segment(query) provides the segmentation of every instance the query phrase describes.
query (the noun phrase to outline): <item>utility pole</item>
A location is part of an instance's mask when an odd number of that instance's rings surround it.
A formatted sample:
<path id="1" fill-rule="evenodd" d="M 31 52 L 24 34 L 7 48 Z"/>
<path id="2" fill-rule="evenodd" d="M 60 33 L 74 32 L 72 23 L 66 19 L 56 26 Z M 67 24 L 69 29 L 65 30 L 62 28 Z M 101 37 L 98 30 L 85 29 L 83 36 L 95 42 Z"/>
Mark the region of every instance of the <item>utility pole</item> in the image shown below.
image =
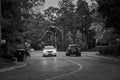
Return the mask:
<path id="1" fill-rule="evenodd" d="M 55 34 L 55 48 L 57 48 L 57 40 L 56 31 Z"/>
<path id="2" fill-rule="evenodd" d="M 63 29 L 61 30 L 62 34 L 62 43 L 64 39 L 64 33 Z"/>
<path id="3" fill-rule="evenodd" d="M 52 42 L 53 38 L 52 40 L 52 35 L 50 35 L 51 43 L 52 46 Z"/>

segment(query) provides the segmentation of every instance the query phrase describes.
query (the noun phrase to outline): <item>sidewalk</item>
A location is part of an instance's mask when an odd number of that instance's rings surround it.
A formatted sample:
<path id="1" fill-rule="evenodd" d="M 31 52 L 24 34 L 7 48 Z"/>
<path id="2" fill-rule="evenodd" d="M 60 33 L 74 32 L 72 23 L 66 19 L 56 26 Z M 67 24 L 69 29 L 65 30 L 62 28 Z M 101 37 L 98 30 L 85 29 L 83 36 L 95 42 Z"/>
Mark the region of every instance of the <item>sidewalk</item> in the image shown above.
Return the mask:
<path id="1" fill-rule="evenodd" d="M 25 62 L 13 62 L 13 61 L 1 58 L 0 59 L 0 72 L 3 72 L 11 70 L 18 68 L 21 68 L 26 66 L 28 64 Z"/>
<path id="2" fill-rule="evenodd" d="M 120 56 L 117 57 L 111 56 L 100 55 L 100 53 L 98 52 L 81 52 L 82 55 L 80 56 L 85 56 L 96 57 L 102 59 L 104 59 L 112 61 L 116 61 L 120 62 Z"/>

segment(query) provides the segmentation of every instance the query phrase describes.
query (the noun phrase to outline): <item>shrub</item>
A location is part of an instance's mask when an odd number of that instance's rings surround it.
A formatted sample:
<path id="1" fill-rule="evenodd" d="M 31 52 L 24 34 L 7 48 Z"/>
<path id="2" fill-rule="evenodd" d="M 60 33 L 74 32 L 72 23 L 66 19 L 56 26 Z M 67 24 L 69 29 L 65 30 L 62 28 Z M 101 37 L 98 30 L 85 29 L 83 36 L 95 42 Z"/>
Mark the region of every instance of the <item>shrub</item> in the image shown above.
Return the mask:
<path id="1" fill-rule="evenodd" d="M 119 47 L 117 46 L 97 46 L 97 51 L 101 52 L 100 53 L 100 54 L 107 55 L 112 55 L 116 56 L 120 55 L 119 52 Z"/>

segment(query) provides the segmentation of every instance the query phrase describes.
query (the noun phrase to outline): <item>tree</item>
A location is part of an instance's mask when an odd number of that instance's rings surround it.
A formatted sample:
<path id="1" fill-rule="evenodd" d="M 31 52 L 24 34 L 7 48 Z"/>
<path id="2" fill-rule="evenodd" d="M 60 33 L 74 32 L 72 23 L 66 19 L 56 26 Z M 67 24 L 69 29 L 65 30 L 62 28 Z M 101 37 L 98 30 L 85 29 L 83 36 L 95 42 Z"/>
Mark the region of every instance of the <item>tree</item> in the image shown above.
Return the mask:
<path id="1" fill-rule="evenodd" d="M 58 14 L 59 8 L 57 8 L 52 6 L 48 8 L 49 9 L 44 10 L 44 15 L 46 16 L 47 20 L 48 20 L 53 23 L 55 22 L 56 18 L 58 18 L 59 15 Z"/>
<path id="2" fill-rule="evenodd" d="M 102 43 L 105 44 L 103 43 L 110 45 L 116 45 L 117 43 L 117 39 L 119 39 L 119 35 L 115 33 L 114 34 L 115 30 L 112 28 L 108 28 L 110 29 L 106 29 L 102 32 L 104 33 L 99 34 L 102 35 L 98 37 L 98 42 L 102 44 Z"/>
<path id="3" fill-rule="evenodd" d="M 97 0 L 91 0 L 92 4 L 90 6 L 89 4 L 91 17 L 92 19 L 91 26 L 89 28 L 90 31 L 89 34 L 88 38 L 89 36 L 88 40 L 89 46 L 93 47 L 91 45 L 95 45 L 97 42 L 99 38 L 101 38 L 103 32 L 105 28 L 104 25 L 104 19 L 103 19 L 101 14 L 98 12 L 98 8 L 99 6 L 97 2 L 95 1 Z M 95 44 L 95 42 L 96 42 L 96 43 Z M 91 43 L 92 43 L 93 44 L 91 44 Z"/>
<path id="4" fill-rule="evenodd" d="M 107 28 L 108 27 L 115 28 L 116 32 L 120 34 L 119 30 L 120 30 L 119 26 L 120 26 L 119 22 L 120 20 L 119 13 L 120 15 L 120 1 L 118 0 L 96 0 L 99 5 L 98 9 L 98 13 L 99 11 L 100 13 L 105 20 L 105 24 Z"/>
<path id="5" fill-rule="evenodd" d="M 95 40 L 96 40 L 96 44 L 97 42 L 97 40 L 100 39 L 103 34 L 104 30 L 104 24 L 99 22 L 95 22 L 91 23 L 91 25 L 89 29 L 93 31 L 94 31 L 95 34 L 93 35 Z"/>
<path id="6" fill-rule="evenodd" d="M 82 41 L 82 32 L 81 34 L 80 30 L 77 30 L 76 37 L 75 44 L 77 44 L 81 45 Z"/>
<path id="7" fill-rule="evenodd" d="M 26 23 L 28 23 L 31 21 L 26 19 L 30 18 L 30 14 L 28 14 L 29 10 L 34 6 L 32 5 L 27 1 L 29 0 L 3 0 L 1 1 L 2 5 L 1 10 L 2 14 L 1 12 L 2 18 L 2 38 L 5 39 L 6 39 L 8 44 L 7 43 L 8 48 L 11 48 L 8 50 L 14 50 L 14 52 L 17 47 L 15 46 L 19 43 L 20 45 L 20 43 L 24 43 L 26 38 L 25 39 L 26 35 L 23 33 L 27 33 L 30 34 L 30 32 Z M 7 21 L 7 25 L 6 23 Z M 35 0 L 34 1 L 35 3 Z M 18 40 L 19 39 L 21 40 Z M 11 49 L 12 48 L 14 49 Z"/>
<path id="8" fill-rule="evenodd" d="M 75 21 L 74 25 L 75 23 L 74 27 L 76 27 L 74 29 L 78 30 L 79 29 L 83 35 L 82 38 L 82 43 L 83 41 L 86 45 L 87 47 L 87 44 L 88 40 L 87 35 L 90 35 L 88 34 L 89 32 L 89 27 L 91 23 L 91 19 L 92 20 L 90 12 L 89 7 L 86 1 L 80 0 L 78 0 L 77 5 L 76 12 L 75 10 L 76 15 L 75 17 Z"/>
<path id="9" fill-rule="evenodd" d="M 25 7 L 23 7 L 23 13 L 25 9 L 27 16 L 28 14 L 28 18 L 32 19 L 36 19 L 39 20 L 40 19 L 42 14 L 41 14 L 43 6 L 44 6 L 45 0 L 28 0 L 27 3 L 23 4 Z"/>
<path id="10" fill-rule="evenodd" d="M 80 48 L 83 48 L 84 44 L 83 46 L 84 43 L 82 39 L 82 32 L 81 34 L 80 30 L 77 30 L 75 43 L 76 44 L 82 47 Z"/>
<path id="11" fill-rule="evenodd" d="M 73 44 L 73 34 L 69 31 L 66 36 L 66 40 L 69 41 L 70 44 Z"/>
<path id="12" fill-rule="evenodd" d="M 77 29 L 76 38 L 77 39 L 82 39 L 82 34 L 79 29 L 78 31 Z"/>
<path id="13" fill-rule="evenodd" d="M 60 10 L 58 11 L 62 14 L 61 15 L 57 20 L 57 24 L 61 26 L 63 26 L 61 27 L 65 30 L 63 31 L 67 33 L 65 33 L 66 35 L 69 30 L 73 32 L 74 18 L 75 13 L 74 15 L 75 7 L 74 3 L 73 5 L 73 0 L 61 0 L 63 1 L 59 1 L 59 4 Z"/>
<path id="14" fill-rule="evenodd" d="M 81 30 L 82 33 L 87 34 L 89 27 L 91 23 L 91 18 L 89 8 L 87 2 L 86 2 L 82 0 L 78 0 L 77 5 L 76 13 L 76 17 L 75 20 L 76 18 L 75 22 L 76 20 L 75 24 L 77 24 L 75 26 L 76 28 Z"/>

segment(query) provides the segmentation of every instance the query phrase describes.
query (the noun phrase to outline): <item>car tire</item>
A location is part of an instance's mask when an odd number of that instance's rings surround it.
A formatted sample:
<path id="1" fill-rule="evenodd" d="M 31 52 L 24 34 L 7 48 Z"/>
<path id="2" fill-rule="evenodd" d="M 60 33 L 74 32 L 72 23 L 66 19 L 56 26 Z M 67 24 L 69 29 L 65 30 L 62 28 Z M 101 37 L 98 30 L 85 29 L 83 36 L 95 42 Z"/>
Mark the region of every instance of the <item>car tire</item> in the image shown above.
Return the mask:
<path id="1" fill-rule="evenodd" d="M 70 54 L 67 55 L 70 56 Z"/>
<path id="2" fill-rule="evenodd" d="M 78 55 L 81 56 L 81 54 Z"/>
<path id="3" fill-rule="evenodd" d="M 68 56 L 68 54 L 65 55 Z"/>
<path id="4" fill-rule="evenodd" d="M 46 57 L 48 55 L 43 55 L 43 57 Z"/>

